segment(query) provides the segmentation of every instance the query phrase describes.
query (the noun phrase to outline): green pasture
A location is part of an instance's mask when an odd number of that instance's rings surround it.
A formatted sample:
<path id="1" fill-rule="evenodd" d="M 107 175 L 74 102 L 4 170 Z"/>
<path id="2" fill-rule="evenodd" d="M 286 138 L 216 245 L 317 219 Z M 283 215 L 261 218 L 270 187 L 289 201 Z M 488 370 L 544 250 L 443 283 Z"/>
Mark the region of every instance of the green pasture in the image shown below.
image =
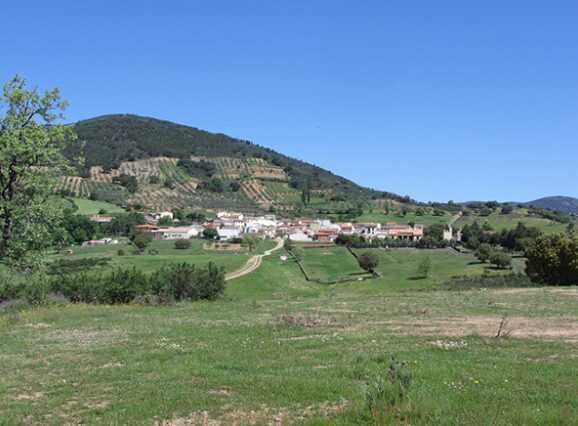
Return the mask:
<path id="1" fill-rule="evenodd" d="M 528 226 L 536 227 L 545 233 L 560 233 L 565 232 L 567 225 L 547 219 L 529 215 L 526 209 L 515 209 L 513 213 L 509 214 L 502 214 L 498 212 L 494 212 L 488 216 L 477 216 L 475 215 L 463 216 L 456 222 L 454 227 L 462 227 L 466 224 L 470 224 L 477 221 L 481 226 L 485 223 L 489 223 L 495 232 L 504 229 L 511 229 L 516 227 L 519 222 L 523 223 Z"/>

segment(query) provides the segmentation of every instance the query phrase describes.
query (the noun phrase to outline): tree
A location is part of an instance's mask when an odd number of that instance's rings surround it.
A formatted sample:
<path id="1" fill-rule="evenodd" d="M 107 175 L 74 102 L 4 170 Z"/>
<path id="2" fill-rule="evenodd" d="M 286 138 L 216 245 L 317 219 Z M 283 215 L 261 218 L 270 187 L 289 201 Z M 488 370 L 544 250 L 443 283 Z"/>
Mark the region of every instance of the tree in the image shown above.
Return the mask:
<path id="1" fill-rule="evenodd" d="M 132 243 L 142 252 L 149 244 L 152 240 L 152 235 L 149 233 L 144 233 L 140 232 L 133 235 L 132 239 Z"/>
<path id="2" fill-rule="evenodd" d="M 501 210 L 501 214 L 509 214 L 513 212 L 513 206 L 509 205 L 511 204 L 506 204 L 504 205 L 503 205 Z"/>
<path id="3" fill-rule="evenodd" d="M 526 273 L 533 281 L 550 285 L 573 285 L 578 284 L 578 236 L 575 234 L 561 234 L 559 235 L 543 235 L 537 238 L 530 247 L 526 250 L 525 255 L 527 259 L 526 264 Z"/>
<path id="4" fill-rule="evenodd" d="M 233 181 L 229 183 L 229 188 L 231 192 L 237 192 L 241 189 L 241 185 L 237 182 L 235 181 Z"/>
<path id="5" fill-rule="evenodd" d="M 505 269 L 510 267 L 512 263 L 512 259 L 511 256 L 505 253 L 501 252 L 496 252 L 491 255 L 489 259 L 490 263 L 494 265 L 498 268 L 501 269 Z"/>
<path id="6" fill-rule="evenodd" d="M 292 254 L 296 262 L 300 262 L 303 259 L 304 255 L 304 249 L 300 247 L 294 247 L 291 251 Z"/>
<path id="7" fill-rule="evenodd" d="M 64 215 L 61 226 L 65 229 L 68 234 L 68 241 L 79 244 L 93 238 L 97 232 L 98 225 L 93 221 L 90 220 L 87 216 L 79 215 L 74 215 L 69 213 Z"/>
<path id="8" fill-rule="evenodd" d="M 129 175 L 123 173 L 118 176 L 112 177 L 112 183 L 117 184 L 124 187 L 131 193 L 135 193 L 138 189 L 138 182 L 135 176 Z"/>
<path id="9" fill-rule="evenodd" d="M 61 100 L 58 87 L 41 93 L 37 88 L 28 89 L 26 79 L 16 76 L 5 84 L 0 100 L 0 262 L 17 263 L 25 267 L 35 267 L 40 259 L 40 250 L 51 244 L 58 235 L 57 229 L 63 212 L 57 207 L 48 206 L 45 202 L 58 175 L 70 170 L 68 162 L 62 152 L 75 137 L 72 127 L 55 123 L 62 118 L 67 103 Z"/>
<path id="10" fill-rule="evenodd" d="M 218 231 L 214 228 L 207 228 L 203 230 L 202 234 L 205 239 L 213 240 L 218 238 L 219 236 Z"/>
<path id="11" fill-rule="evenodd" d="M 292 250 L 293 246 L 294 246 L 293 241 L 288 238 L 284 240 L 284 246 L 285 250 L 290 251 Z"/>
<path id="12" fill-rule="evenodd" d="M 372 251 L 367 251 L 360 255 L 358 259 L 359 266 L 363 269 L 368 272 L 373 272 L 379 263 L 379 259 L 377 255 Z"/>
<path id="13" fill-rule="evenodd" d="M 165 216 L 158 219 L 157 224 L 159 226 L 170 226 L 173 224 L 173 220 L 168 216 Z"/>
<path id="14" fill-rule="evenodd" d="M 250 252 L 252 252 L 259 242 L 259 238 L 254 234 L 245 234 L 242 240 L 244 245 L 245 245 L 249 248 Z"/>
<path id="15" fill-rule="evenodd" d="M 492 248 L 490 244 L 486 243 L 481 243 L 476 250 L 474 254 L 482 263 L 486 263 L 490 258 L 492 254 Z"/>
<path id="16" fill-rule="evenodd" d="M 444 232 L 446 229 L 446 224 L 436 223 L 425 228 L 424 232 L 424 236 L 429 236 L 433 238 L 438 241 L 439 241 L 443 240 L 443 236 Z"/>
<path id="17" fill-rule="evenodd" d="M 423 278 L 427 278 L 431 267 L 431 256 L 427 255 L 422 259 L 418 265 L 418 270 L 417 268 L 418 274 Z"/>

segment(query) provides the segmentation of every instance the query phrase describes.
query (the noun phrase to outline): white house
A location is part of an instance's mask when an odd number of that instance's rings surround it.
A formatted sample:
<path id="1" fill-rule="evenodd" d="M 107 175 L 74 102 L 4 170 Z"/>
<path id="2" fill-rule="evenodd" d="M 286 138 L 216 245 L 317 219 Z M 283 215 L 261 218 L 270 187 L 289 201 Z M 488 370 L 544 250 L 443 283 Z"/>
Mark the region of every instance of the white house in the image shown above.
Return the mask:
<path id="1" fill-rule="evenodd" d="M 218 233 L 219 235 L 219 239 L 222 241 L 231 240 L 229 239 L 237 238 L 241 236 L 241 229 L 233 226 L 234 227 L 225 227 L 217 228 Z"/>
<path id="2" fill-rule="evenodd" d="M 288 238 L 292 241 L 309 242 L 313 241 L 312 235 L 308 233 L 307 233 L 301 229 L 291 229 L 288 233 Z"/>
<path id="3" fill-rule="evenodd" d="M 199 227 L 195 226 L 177 227 L 162 228 L 151 232 L 155 235 L 156 239 L 166 240 L 187 239 L 198 236 L 200 231 L 199 232 Z"/>

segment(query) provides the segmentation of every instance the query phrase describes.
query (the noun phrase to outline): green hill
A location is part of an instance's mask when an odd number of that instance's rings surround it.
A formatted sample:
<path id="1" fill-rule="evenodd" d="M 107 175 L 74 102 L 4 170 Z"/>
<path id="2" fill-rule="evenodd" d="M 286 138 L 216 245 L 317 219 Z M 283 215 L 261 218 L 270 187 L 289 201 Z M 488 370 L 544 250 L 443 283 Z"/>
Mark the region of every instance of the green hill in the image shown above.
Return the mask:
<path id="1" fill-rule="evenodd" d="M 77 176 L 67 176 L 57 190 L 64 195 L 88 197 L 118 204 L 132 203 L 155 208 L 189 207 L 208 208 L 236 208 L 246 210 L 260 210 L 272 208 L 279 210 L 294 210 L 297 205 L 303 207 L 302 198 L 306 198 L 310 210 L 346 209 L 352 205 L 367 204 L 369 200 L 386 199 L 409 201 L 408 197 L 403 198 L 393 193 L 375 191 L 358 185 L 351 181 L 312 164 L 286 156 L 251 142 L 166 121 L 133 115 L 106 115 L 78 122 L 74 126 L 81 143 L 66 153 L 71 159 L 81 154 L 86 159 Z M 117 183 L 121 175 L 134 176 L 139 188 L 131 193 Z"/>

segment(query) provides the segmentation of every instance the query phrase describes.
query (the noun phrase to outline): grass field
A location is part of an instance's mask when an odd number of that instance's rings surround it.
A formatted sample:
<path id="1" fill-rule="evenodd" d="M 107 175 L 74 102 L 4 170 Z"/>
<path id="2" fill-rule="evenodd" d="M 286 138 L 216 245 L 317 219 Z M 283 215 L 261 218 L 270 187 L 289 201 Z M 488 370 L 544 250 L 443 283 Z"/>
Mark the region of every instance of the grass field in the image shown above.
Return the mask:
<path id="1" fill-rule="evenodd" d="M 442 283 L 454 276 L 471 275 L 479 275 L 485 273 L 501 274 L 505 272 L 491 269 L 489 264 L 480 263 L 473 255 L 461 254 L 451 249 L 439 249 L 423 250 L 410 248 L 406 249 L 381 250 L 374 249 L 355 250 L 359 255 L 367 250 L 377 252 L 380 262 L 377 271 L 381 273 L 383 277 L 367 282 L 354 284 L 357 292 L 367 292 L 371 293 L 380 292 L 383 288 L 396 289 L 413 288 L 417 289 L 426 288 Z M 429 275 L 423 279 L 418 271 L 419 264 L 425 257 L 429 257 L 431 265 Z M 522 272 L 524 268 L 523 259 L 513 258 L 513 270 Z"/>
<path id="2" fill-rule="evenodd" d="M 305 282 L 295 263 L 281 260 L 278 252 L 264 259 L 259 270 L 228 283 L 225 297 L 215 302 L 182 303 L 167 307 L 67 305 L 0 315 L 0 424 L 152 424 L 156 421 L 171 425 L 210 424 L 363 424 L 388 423 L 384 418 L 370 418 L 365 399 L 370 383 L 386 376 L 391 357 L 404 361 L 413 378 L 406 403 L 384 407 L 390 424 L 544 424 L 578 424 L 575 396 L 578 391 L 578 318 L 576 314 L 578 288 L 436 291 L 434 284 L 452 275 L 483 273 L 483 267 L 471 256 L 431 250 L 432 269 L 430 278 L 416 280 L 413 276 L 424 250 L 379 251 L 383 279 L 329 286 Z M 508 338 L 492 339 L 504 315 L 509 315 Z M 332 269 L 321 263 L 319 269 Z"/>
<path id="3" fill-rule="evenodd" d="M 498 212 L 495 212 L 486 217 L 480 216 L 463 216 L 456 222 L 455 227 L 461 227 L 468 223 L 470 224 L 476 221 L 481 225 L 488 222 L 496 232 L 502 229 L 511 229 L 516 227 L 519 222 L 521 222 L 528 226 L 536 227 L 545 233 L 561 233 L 565 232 L 567 225 L 552 221 L 548 219 L 530 216 L 528 213 L 527 209 L 522 209 L 516 208 L 512 214 L 502 214 Z"/>
<path id="4" fill-rule="evenodd" d="M 116 245 L 103 245 L 88 247 L 77 247 L 73 249 L 73 256 L 60 253 L 50 255 L 48 260 L 85 258 L 90 257 L 110 257 L 111 261 L 107 266 L 94 268 L 96 270 L 110 269 L 116 267 L 130 268 L 134 267 L 144 272 L 151 272 L 171 262 L 183 262 L 203 265 L 211 261 L 217 265 L 225 267 L 226 272 L 234 271 L 244 265 L 250 256 L 261 253 L 275 246 L 275 241 L 262 241 L 253 253 L 217 252 L 204 250 L 202 246 L 207 241 L 200 239 L 190 239 L 191 245 L 189 249 L 176 249 L 173 241 L 152 241 L 142 254 L 133 254 L 135 248 L 123 241 Z M 118 250 L 124 250 L 126 255 L 118 256 Z M 150 254 L 148 250 L 155 250 L 157 254 Z"/>
<path id="5" fill-rule="evenodd" d="M 126 211 L 120 207 L 113 204 L 102 201 L 97 201 L 81 198 L 72 198 L 72 200 L 79 209 L 74 213 L 82 215 L 91 215 L 98 214 L 101 209 L 103 209 L 109 214 L 123 213 Z"/>
<path id="6" fill-rule="evenodd" d="M 313 248 L 304 250 L 304 255 L 301 263 L 310 278 L 321 280 L 325 282 L 343 279 L 354 279 L 369 276 L 359 266 L 357 261 L 349 251 L 344 247 L 332 247 L 330 248 Z"/>

